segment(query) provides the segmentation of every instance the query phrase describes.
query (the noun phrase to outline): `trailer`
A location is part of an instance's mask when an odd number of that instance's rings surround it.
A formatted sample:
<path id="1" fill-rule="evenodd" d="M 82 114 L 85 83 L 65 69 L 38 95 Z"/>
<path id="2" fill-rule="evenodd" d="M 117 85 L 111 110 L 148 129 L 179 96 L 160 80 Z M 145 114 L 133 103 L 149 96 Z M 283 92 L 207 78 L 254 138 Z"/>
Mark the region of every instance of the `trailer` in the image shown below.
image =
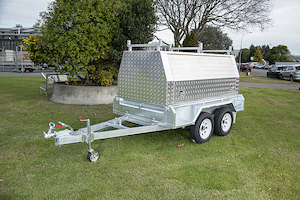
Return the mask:
<path id="1" fill-rule="evenodd" d="M 24 61 L 23 63 L 19 62 L 18 62 L 17 66 L 17 70 L 21 72 L 27 72 L 25 71 L 32 72 L 35 70 L 41 69 L 40 67 L 36 66 L 34 66 L 34 63 L 29 61 Z"/>
<path id="2" fill-rule="evenodd" d="M 31 60 L 25 60 L 24 62 L 10 61 L 4 61 L 0 62 L 0 67 L 2 70 L 0 71 L 17 71 L 24 72 L 28 71 L 29 72 L 33 72 L 35 70 L 41 69 L 38 67 L 33 65 L 35 64 L 30 61 Z"/>
<path id="3" fill-rule="evenodd" d="M 62 122 L 57 122 L 61 125 L 56 126 L 53 122 L 49 122 L 49 128 L 48 133 L 44 132 L 44 138 L 48 138 L 55 137 L 55 146 L 61 146 L 65 144 L 84 142 L 88 144 L 88 152 L 87 159 L 92 162 L 96 161 L 99 157 L 99 153 L 96 149 L 92 149 L 91 143 L 96 140 L 159 131 L 189 127 L 191 140 L 196 143 L 203 143 L 209 141 L 213 133 L 220 136 L 226 136 L 231 130 L 232 124 L 236 122 L 237 112 L 244 110 L 244 105 L 245 99 L 239 92 L 239 74 L 234 56 L 230 55 L 169 51 L 160 51 L 160 45 L 149 51 L 149 45 L 135 45 L 128 42 L 128 51 L 124 51 L 118 76 L 118 96 L 115 97 L 113 104 L 113 112 L 121 116 L 114 119 L 94 125 L 90 125 L 90 120 L 79 118 L 82 121 L 86 122 L 86 127 L 79 129 L 74 129 L 70 126 Z M 133 127 L 124 125 L 125 121 L 138 125 Z M 139 50 L 133 50 L 137 46 Z M 140 50 L 142 48 L 146 50 Z"/>

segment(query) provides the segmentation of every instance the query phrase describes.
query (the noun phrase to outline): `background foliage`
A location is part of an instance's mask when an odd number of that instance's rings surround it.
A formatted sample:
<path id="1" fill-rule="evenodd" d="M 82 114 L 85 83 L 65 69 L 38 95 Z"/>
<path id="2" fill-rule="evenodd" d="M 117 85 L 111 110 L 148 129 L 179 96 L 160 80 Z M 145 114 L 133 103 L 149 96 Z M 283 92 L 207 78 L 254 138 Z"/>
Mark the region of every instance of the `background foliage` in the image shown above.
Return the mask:
<path id="1" fill-rule="evenodd" d="M 131 44 L 145 44 L 153 40 L 154 35 L 153 35 L 156 30 L 157 19 L 156 17 L 154 8 L 152 4 L 152 1 L 148 0 L 122 0 L 121 8 L 117 15 L 117 21 L 119 22 L 119 26 L 114 30 L 114 38 L 113 36 L 112 46 L 110 50 L 110 54 L 115 64 L 119 66 L 121 59 L 123 51 L 127 49 L 127 40 L 131 40 Z"/>
<path id="2" fill-rule="evenodd" d="M 174 35 L 174 42 L 175 46 L 181 45 L 184 38 L 194 29 L 198 38 L 198 33 L 201 33 L 206 26 L 207 25 L 218 27 L 226 27 L 235 30 L 244 30 L 249 27 L 258 27 L 262 30 L 271 24 L 270 13 L 272 9 L 272 0 L 256 0 L 252 1 L 246 0 L 193 0 L 154 0 L 159 18 L 160 24 L 171 30 Z"/>
<path id="3" fill-rule="evenodd" d="M 38 49 L 43 56 L 43 61 L 56 66 L 62 72 L 67 72 L 73 77 L 80 78 L 82 84 L 89 85 L 111 85 L 117 77 L 117 72 L 122 52 L 126 46 L 126 40 L 130 39 L 134 42 L 149 42 L 153 37 L 153 33 L 155 29 L 156 19 L 153 7 L 150 0 L 124 0 L 120 1 L 114 0 L 109 1 L 97 0 L 75 1 L 56 0 L 49 5 L 48 11 L 41 14 L 40 26 L 42 30 L 42 36 L 37 38 Z M 101 77 L 105 79 L 101 81 Z"/>
<path id="4" fill-rule="evenodd" d="M 229 38 L 227 34 L 222 31 L 220 27 L 217 27 L 206 25 L 200 33 L 198 30 L 194 30 L 189 34 L 187 34 L 182 44 L 185 47 L 198 47 L 200 41 L 203 45 L 203 49 L 206 50 L 222 50 L 229 49 L 230 46 L 232 46 L 233 41 Z"/>
<path id="5" fill-rule="evenodd" d="M 220 27 L 205 25 L 201 31 L 197 30 L 196 33 L 197 39 L 201 42 L 203 43 L 203 49 L 208 50 L 224 50 L 229 49 L 230 46 L 232 46 L 233 41 L 229 38 L 227 34 L 222 31 Z"/>
<path id="6" fill-rule="evenodd" d="M 183 42 L 183 47 L 198 47 L 199 45 L 199 43 L 194 31 L 191 32 L 191 33 L 187 35 Z"/>
<path id="7" fill-rule="evenodd" d="M 24 37 L 22 38 L 24 42 L 27 45 L 21 45 L 22 49 L 26 50 L 31 53 L 29 55 L 31 61 L 35 63 L 36 65 L 41 64 L 43 64 L 43 56 L 40 52 L 37 45 L 37 37 L 39 36 L 31 36 L 29 37 Z"/>
<path id="8" fill-rule="evenodd" d="M 290 52 L 288 49 L 288 47 L 284 45 L 279 45 L 274 47 L 270 50 L 269 54 L 266 55 L 266 59 L 272 64 L 275 64 L 275 62 L 292 62 L 293 60 L 291 59 Z"/>
<path id="9" fill-rule="evenodd" d="M 258 46 L 256 48 L 255 46 L 255 51 L 253 57 L 253 62 L 256 62 L 263 63 L 262 59 L 263 59 L 261 52 Z"/>
<path id="10" fill-rule="evenodd" d="M 242 63 L 251 62 L 251 57 L 253 57 L 253 61 L 260 62 L 262 59 L 266 61 L 271 65 L 271 64 L 275 64 L 275 62 L 293 62 L 289 51 L 287 46 L 283 45 L 274 46 L 274 47 L 270 49 L 269 45 L 265 45 L 259 46 L 254 47 L 254 45 L 251 45 L 249 49 L 242 49 Z M 236 60 L 240 59 L 236 56 Z"/>
<path id="11" fill-rule="evenodd" d="M 115 10 L 118 10 L 118 6 L 115 1 L 100 1 L 96 0 L 74 1 L 56 0 L 50 4 L 48 9 L 49 11 L 42 14 L 42 20 L 41 24 L 42 36 L 37 38 L 40 46 L 41 53 L 47 56 L 47 63 L 58 65 L 61 65 L 60 72 L 69 72 L 71 76 L 82 78 L 84 84 L 92 85 L 93 79 L 88 76 L 91 70 L 105 65 L 108 58 L 109 43 L 111 42 L 113 36 L 112 34 L 113 30 L 116 26 L 115 20 L 116 12 Z"/>

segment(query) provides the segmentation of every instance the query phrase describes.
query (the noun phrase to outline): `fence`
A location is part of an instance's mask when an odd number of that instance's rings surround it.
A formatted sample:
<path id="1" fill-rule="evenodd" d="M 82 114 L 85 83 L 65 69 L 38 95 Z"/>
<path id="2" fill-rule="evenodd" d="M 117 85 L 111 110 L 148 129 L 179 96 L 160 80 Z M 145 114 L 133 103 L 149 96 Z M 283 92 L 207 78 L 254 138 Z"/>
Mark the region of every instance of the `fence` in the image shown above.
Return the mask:
<path id="1" fill-rule="evenodd" d="M 0 72 L 9 72 L 18 71 L 24 67 L 25 66 L 33 67 L 33 63 L 32 62 L 29 58 L 28 52 L 26 51 L 20 51 L 7 50 L 0 52 Z"/>

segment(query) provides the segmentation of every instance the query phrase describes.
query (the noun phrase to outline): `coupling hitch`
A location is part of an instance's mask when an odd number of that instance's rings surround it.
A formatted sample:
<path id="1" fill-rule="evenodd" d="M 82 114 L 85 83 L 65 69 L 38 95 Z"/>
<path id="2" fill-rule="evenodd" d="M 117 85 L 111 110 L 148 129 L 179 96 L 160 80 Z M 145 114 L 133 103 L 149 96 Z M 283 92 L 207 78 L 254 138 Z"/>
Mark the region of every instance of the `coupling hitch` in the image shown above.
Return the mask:
<path id="1" fill-rule="evenodd" d="M 62 122 L 57 122 L 61 125 L 54 126 L 56 125 L 52 122 L 49 123 L 49 129 L 47 133 L 43 132 L 45 140 L 46 139 L 53 137 L 55 138 L 55 142 L 56 146 L 60 146 L 63 144 L 73 143 L 74 141 L 79 142 L 79 141 L 86 142 L 88 145 L 88 153 L 87 158 L 90 162 L 94 162 L 99 159 L 100 155 L 97 149 L 92 149 L 92 145 L 91 144 L 94 140 L 94 132 L 91 130 L 90 119 L 82 119 L 82 117 L 79 117 L 79 121 L 86 122 L 86 129 L 83 129 L 75 130 L 69 125 L 65 124 Z M 59 131 L 55 131 L 56 128 L 67 128 Z"/>
<path id="2" fill-rule="evenodd" d="M 59 121 L 58 123 L 61 125 L 54 126 L 56 125 L 52 122 L 49 123 L 49 129 L 47 133 L 45 132 L 43 132 L 44 136 L 45 139 L 52 138 L 50 137 L 55 137 L 59 135 L 69 134 L 73 134 L 74 133 L 74 129 L 70 126 Z M 57 132 L 53 130 L 57 128 L 62 128 L 65 127 L 70 129 L 67 129 Z"/>
<path id="3" fill-rule="evenodd" d="M 49 129 L 47 133 L 45 132 L 43 132 L 45 140 L 46 139 L 51 138 L 51 137 L 55 137 L 56 136 L 56 132 L 52 132 L 52 130 L 54 130 L 56 128 L 54 123 L 52 122 L 50 122 L 49 125 Z"/>

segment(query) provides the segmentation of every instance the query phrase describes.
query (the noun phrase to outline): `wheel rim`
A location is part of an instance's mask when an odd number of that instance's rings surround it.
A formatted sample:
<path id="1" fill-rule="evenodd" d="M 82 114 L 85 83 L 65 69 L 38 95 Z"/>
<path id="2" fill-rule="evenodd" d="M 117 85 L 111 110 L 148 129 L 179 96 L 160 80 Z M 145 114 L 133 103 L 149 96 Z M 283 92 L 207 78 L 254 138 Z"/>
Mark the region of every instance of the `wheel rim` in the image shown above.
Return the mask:
<path id="1" fill-rule="evenodd" d="M 90 159 L 92 162 L 97 161 L 99 157 L 99 155 L 98 151 L 95 151 L 95 150 L 91 152 Z"/>
<path id="2" fill-rule="evenodd" d="M 199 133 L 199 134 L 202 139 L 206 139 L 210 136 L 212 129 L 212 124 L 211 120 L 206 118 L 206 119 L 203 120 L 200 126 Z"/>
<path id="3" fill-rule="evenodd" d="M 222 118 L 221 123 L 221 127 L 224 132 L 226 132 L 230 129 L 232 122 L 232 118 L 230 114 L 228 113 L 226 113 Z"/>

